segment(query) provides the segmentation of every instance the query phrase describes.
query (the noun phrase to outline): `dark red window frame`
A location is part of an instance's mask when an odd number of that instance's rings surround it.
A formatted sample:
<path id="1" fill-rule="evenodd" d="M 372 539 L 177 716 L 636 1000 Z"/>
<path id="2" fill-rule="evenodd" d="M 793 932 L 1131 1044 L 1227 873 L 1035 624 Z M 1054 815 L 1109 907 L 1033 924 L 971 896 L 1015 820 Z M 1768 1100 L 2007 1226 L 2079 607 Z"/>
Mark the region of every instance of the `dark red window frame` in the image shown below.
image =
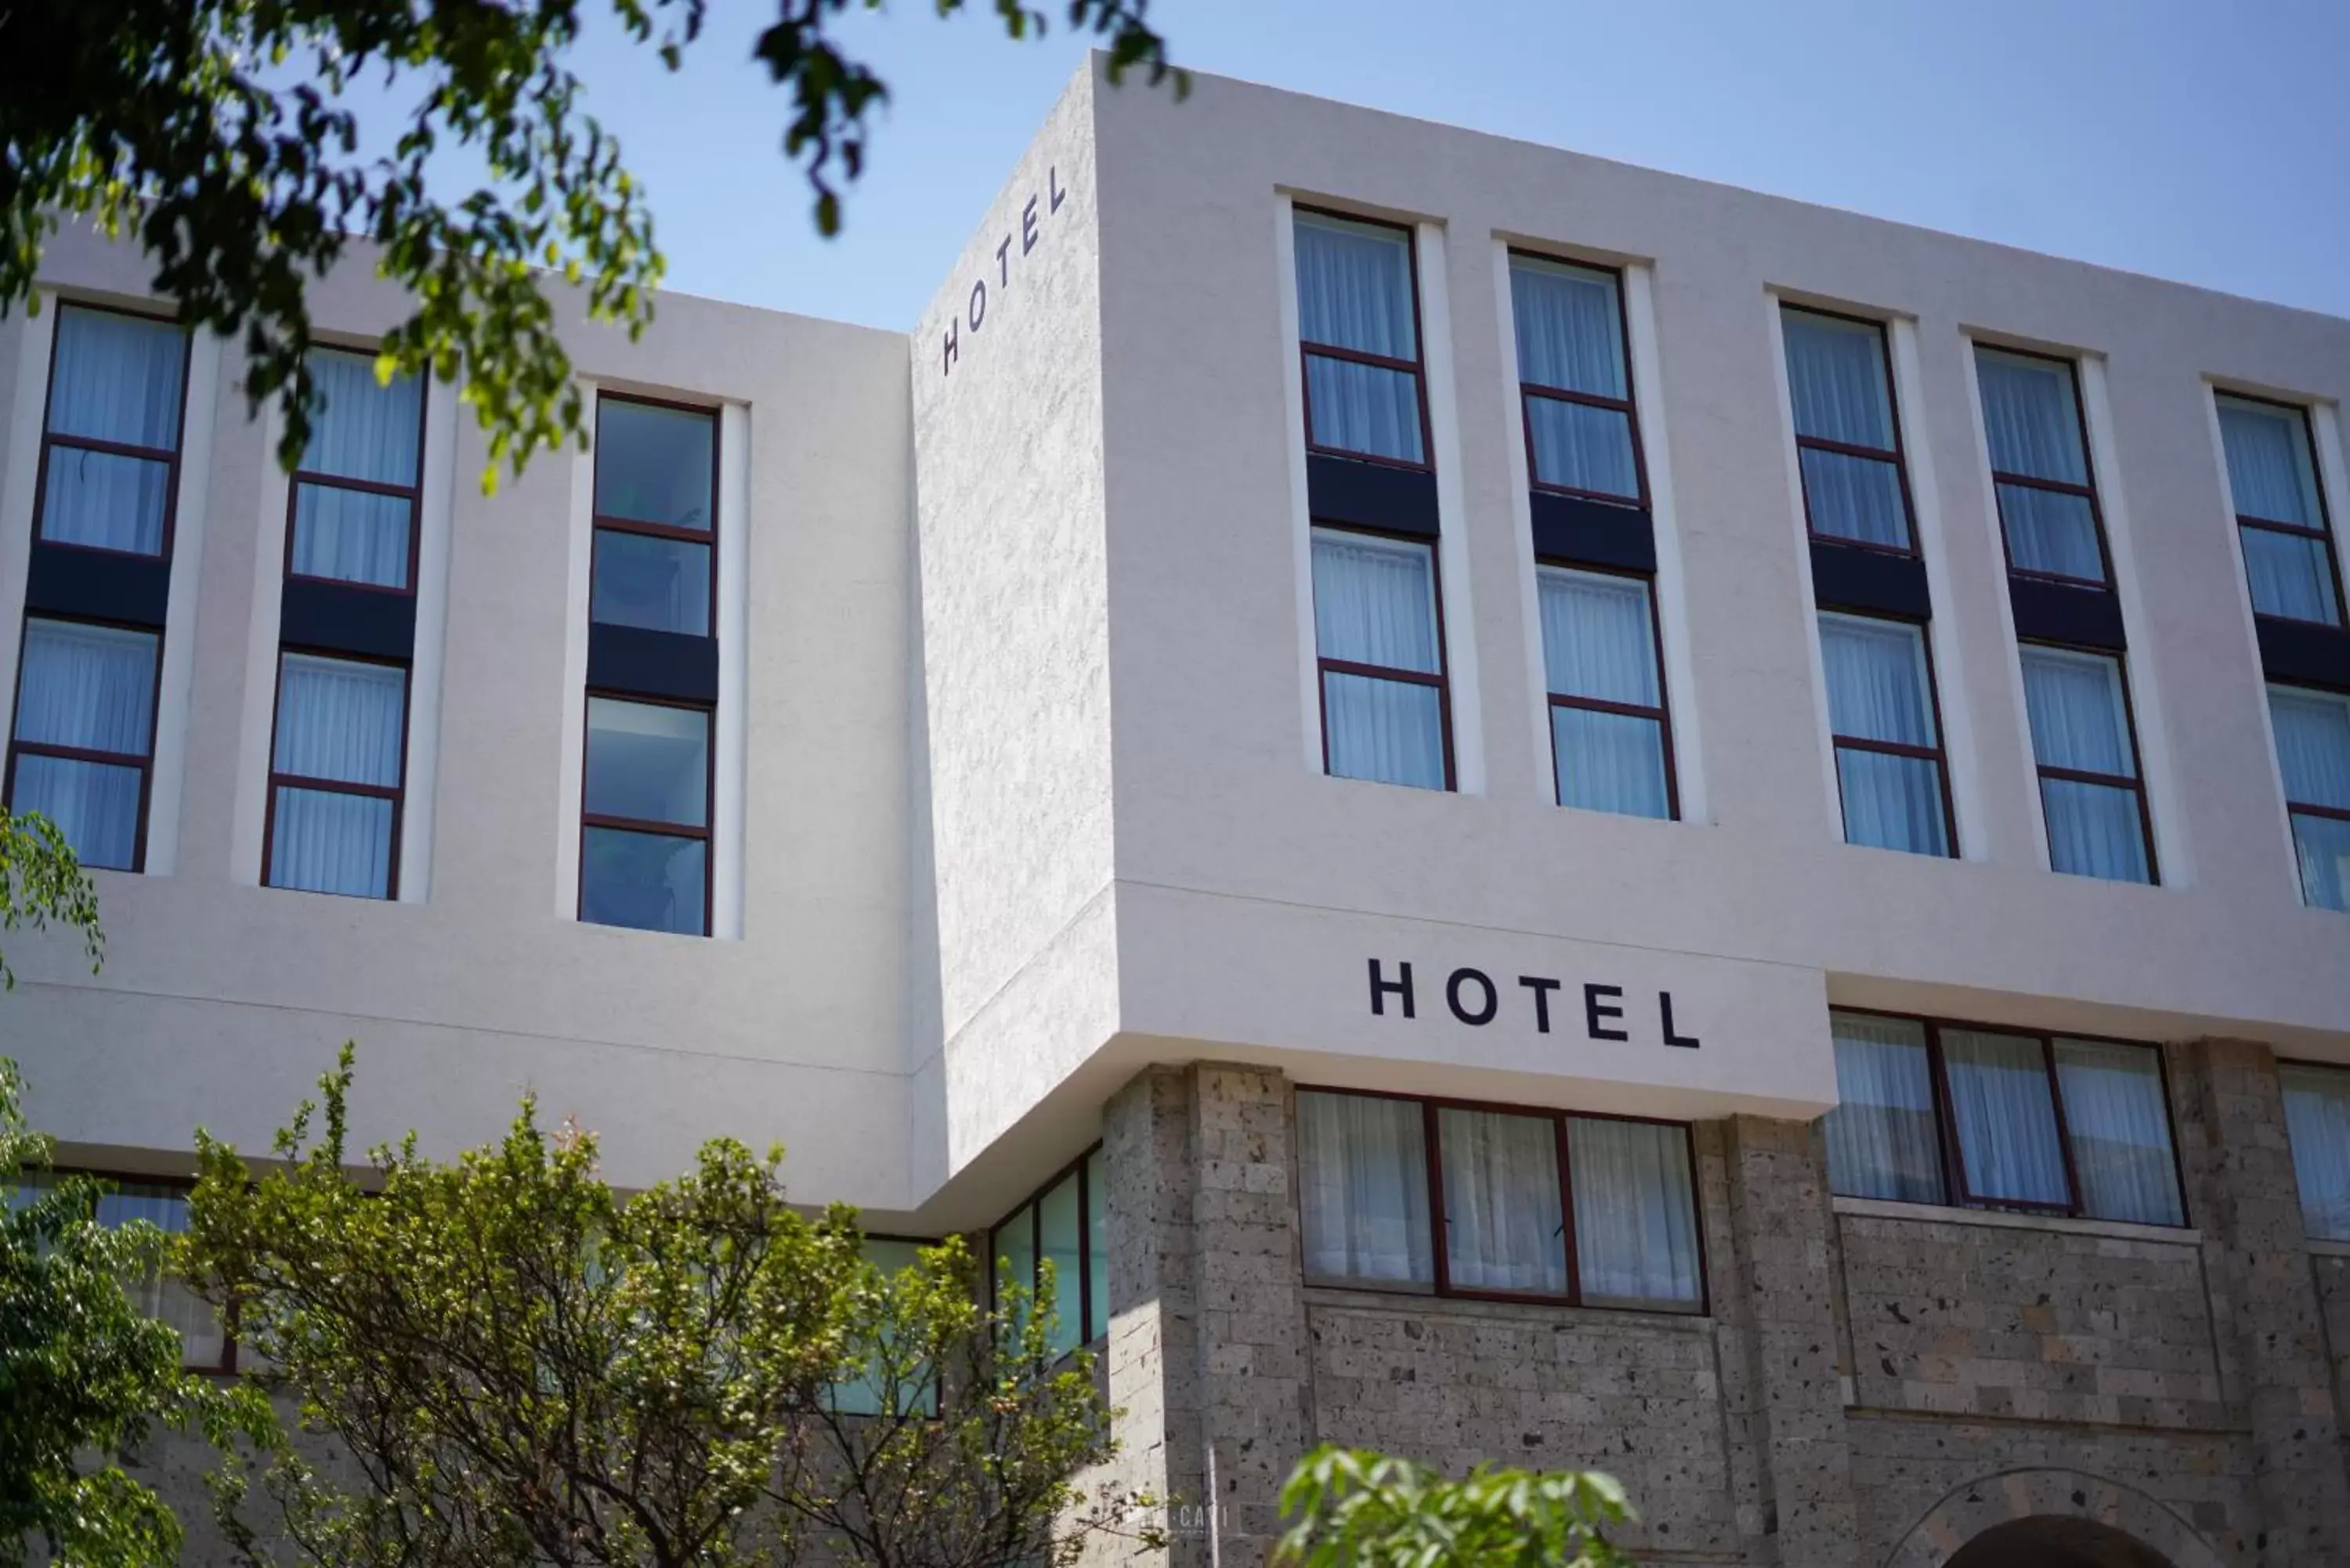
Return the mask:
<path id="1" fill-rule="evenodd" d="M 1552 386 L 1520 378 L 1520 408 L 1530 488 L 1539 491 L 1620 505 L 1650 506 L 1649 488 L 1629 352 L 1630 337 L 1623 268 L 1520 247 L 1511 247 L 1508 259 L 1537 261 L 1607 275 L 1614 279 L 1622 361 L 1619 367 L 1627 395 L 1621 399 Z M 1627 495 L 1546 483 L 1539 477 L 1530 403 L 1537 399 L 1573 403 L 1624 413 L 1634 462 L 1637 494 Z M 1512 326 L 1515 328 L 1513 294 Z"/>
<path id="2" fill-rule="evenodd" d="M 2241 534 L 2246 528 L 2318 541 L 2323 548 L 2339 618 L 2332 622 L 2315 621 L 2254 609 L 2261 618 L 2303 624 L 2337 627 L 2350 623 L 2350 597 L 2346 597 L 2338 545 L 2332 532 L 2332 516 L 2322 470 L 2318 466 L 2315 433 L 2309 406 L 2215 387 L 2215 397 L 2264 406 L 2294 415 L 2299 421 L 2305 450 L 2310 457 L 2320 524 L 2315 527 L 2238 511 L 2233 513 Z"/>
<path id="3" fill-rule="evenodd" d="M 1013 1224 L 1024 1219 L 1028 1228 L 1031 1264 L 1040 1265 L 1045 1256 L 1041 1231 L 1041 1199 L 1073 1176 L 1078 1186 L 1078 1257 L 1080 1329 L 1077 1349 L 1100 1345 L 1107 1339 L 1109 1303 L 1093 1302 L 1092 1218 L 1100 1197 L 1092 1193 L 1091 1166 L 1095 1156 L 1102 1152 L 1105 1145 L 1098 1140 L 1059 1168 L 987 1231 L 987 1274 L 990 1303 L 997 1300 L 1000 1258 L 995 1238 Z M 1101 1334 L 1090 1333 L 1097 1309 L 1104 1326 Z M 1038 1284 L 1034 1273 L 1024 1288 L 1034 1292 Z"/>
<path id="4" fill-rule="evenodd" d="M 630 833 L 642 836 L 696 839 L 704 845 L 702 929 L 695 933 L 654 933 L 711 937 L 714 909 L 714 784 L 716 769 L 717 727 L 715 710 L 710 704 L 652 696 L 632 691 L 590 687 L 584 693 L 581 711 L 583 719 L 579 845 L 580 871 L 575 903 L 575 918 L 589 925 L 584 914 L 588 829 L 595 828 Z M 705 718 L 703 820 L 698 826 L 590 812 L 587 806 L 586 750 L 592 742 L 588 707 L 596 699 L 698 713 Z"/>
<path id="5" fill-rule="evenodd" d="M 2103 589 L 2114 587 L 2113 562 L 2096 483 L 2095 459 L 2086 422 L 2086 412 L 2077 358 L 1975 339 L 1970 346 L 1978 357 L 1983 352 L 2037 360 L 2063 367 L 2072 389 L 2077 434 L 2086 483 L 2078 484 L 1991 468 L 1993 496 L 2000 518 L 2003 557 L 2011 576 Z M 2005 506 L 1997 488 L 2003 484 L 2082 497 L 2088 502 L 2100 559 L 2101 577 L 2094 579 L 2022 567 L 2015 563 L 2007 524 Z"/>
<path id="6" fill-rule="evenodd" d="M 1419 472 L 1433 472 L 1434 452 L 1426 387 L 1424 320 L 1417 261 L 1417 234 L 1409 225 L 1305 203 L 1294 203 L 1294 213 L 1397 232 L 1403 237 L 1408 262 L 1416 357 L 1408 360 L 1308 340 L 1300 329 L 1300 386 L 1307 452 Z M 1321 444 L 1315 441 L 1309 360 L 1316 356 L 1410 374 L 1413 379 L 1423 459 L 1418 462 Z M 1297 287 L 1294 275 L 1289 286 Z"/>
<path id="7" fill-rule="evenodd" d="M 1904 514 L 1904 532 L 1908 544 L 1899 546 L 1820 532 L 1814 524 L 1808 479 L 1798 456 L 1798 478 L 1803 495 L 1807 538 L 1835 545 L 1915 559 L 1920 553 L 1916 509 L 1906 461 L 1898 389 L 1893 371 L 1887 325 L 1884 320 L 1782 299 L 1782 322 L 1789 310 L 1871 328 L 1875 337 L 1887 400 L 1887 415 L 1894 444 L 1889 448 L 1878 448 L 1805 434 L 1794 426 L 1791 397 L 1791 423 L 1798 451 L 1809 449 L 1888 464 L 1895 471 Z"/>
<path id="8" fill-rule="evenodd" d="M 623 403 L 705 417 L 711 424 L 710 521 L 707 529 L 699 530 L 596 513 L 592 515 L 589 556 L 589 617 L 594 624 L 595 576 L 598 557 L 594 533 L 617 532 L 700 545 L 705 549 L 709 577 L 707 597 L 709 626 L 702 636 L 716 639 L 719 607 L 718 564 L 722 423 L 719 407 L 599 389 L 596 398 L 598 442 L 603 408 L 608 403 Z M 591 472 L 591 509 L 596 487 Z"/>
<path id="9" fill-rule="evenodd" d="M 38 461 L 32 537 L 44 547 L 88 551 L 95 554 L 168 562 L 172 558 L 189 379 L 192 368 L 192 337 L 184 327 L 161 315 L 57 296 L 60 328 L 66 309 L 100 313 L 177 327 L 182 338 L 181 390 L 174 419 L 172 445 L 170 449 L 150 448 L 94 438 L 56 433 L 49 429 L 61 330 L 52 331 L 48 369 L 44 390 L 42 439 Z M 154 554 L 48 539 L 44 533 L 47 482 L 52 452 L 59 447 L 166 463 L 165 501 L 159 550 Z"/>

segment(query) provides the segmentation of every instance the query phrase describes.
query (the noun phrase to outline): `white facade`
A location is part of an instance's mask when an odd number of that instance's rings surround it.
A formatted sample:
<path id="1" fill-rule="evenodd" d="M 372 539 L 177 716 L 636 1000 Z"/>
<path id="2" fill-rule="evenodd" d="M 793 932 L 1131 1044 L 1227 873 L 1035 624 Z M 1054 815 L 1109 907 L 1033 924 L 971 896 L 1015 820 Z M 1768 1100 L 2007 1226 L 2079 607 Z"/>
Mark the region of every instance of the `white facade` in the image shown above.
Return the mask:
<path id="1" fill-rule="evenodd" d="M 601 1134 L 611 1178 L 633 1186 L 676 1171 L 707 1136 L 785 1143 L 797 1194 L 865 1205 L 879 1228 L 931 1232 L 989 1223 L 1098 1137 L 1104 1101 L 1148 1064 L 1202 1059 L 1275 1065 L 1301 1083 L 1686 1119 L 1814 1116 L 1836 1100 L 1830 1003 L 2152 1042 L 2227 1034 L 2302 1059 L 2350 1063 L 2350 917 L 2303 903 L 2211 399 L 2216 386 L 2307 405 L 2334 518 L 2342 518 L 2350 323 L 1207 77 L 1184 101 L 1079 77 L 909 337 L 671 296 L 641 343 L 579 325 L 566 338 L 590 386 L 721 409 L 712 938 L 611 929 L 576 919 L 591 459 L 557 452 L 482 496 L 483 443 L 444 386 L 429 393 L 400 898 L 380 903 L 259 886 L 286 496 L 267 424 L 244 418 L 233 348 L 194 348 L 143 874 L 99 873 L 109 958 L 94 979 L 66 940 L 13 936 L 19 990 L 0 1004 L 0 1044 L 31 1075 L 34 1114 L 81 1163 L 128 1172 L 180 1170 L 196 1124 L 259 1152 L 346 1037 L 360 1043 L 358 1132 L 452 1150 L 494 1137 L 525 1088 Z M 1409 225 L 1414 233 L 1456 788 L 1428 791 L 1325 776 L 1320 749 L 1291 211 L 1296 203 Z M 1513 247 L 1617 267 L 1655 535 L 1657 605 L 1681 820 L 1647 821 L 1555 805 L 1506 256 Z M 1937 858 L 1843 843 L 1779 322 L 1783 300 L 1885 321 L 1930 625 L 1958 855 Z M 2117 595 L 2160 884 L 2125 885 L 2050 870 L 1970 341 L 2074 358 Z M 54 311 L 0 324 L 0 704 L 14 691 Z M 56 296 L 152 308 L 137 255 L 68 234 L 44 275 Z M 361 345 L 400 316 L 399 299 L 353 274 L 317 292 L 320 332 Z M 1411 966 L 1414 1008 L 1370 986 Z"/>

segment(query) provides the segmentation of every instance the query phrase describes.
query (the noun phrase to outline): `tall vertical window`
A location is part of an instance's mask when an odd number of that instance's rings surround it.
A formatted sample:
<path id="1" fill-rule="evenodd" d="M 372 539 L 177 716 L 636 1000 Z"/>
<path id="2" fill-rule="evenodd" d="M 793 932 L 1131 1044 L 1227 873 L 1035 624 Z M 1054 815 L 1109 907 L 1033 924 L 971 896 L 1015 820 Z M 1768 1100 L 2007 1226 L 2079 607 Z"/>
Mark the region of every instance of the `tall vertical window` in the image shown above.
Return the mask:
<path id="1" fill-rule="evenodd" d="M 85 866 L 135 871 L 142 863 L 155 714 L 161 636 L 153 631 L 27 616 L 25 620 L 13 734 L 8 758 L 7 798 L 11 811 L 44 815 L 57 826 Z"/>
<path id="2" fill-rule="evenodd" d="M 2025 643 L 2019 651 L 2053 868 L 2061 872 L 2125 881 L 2156 881 L 2150 819 L 2121 659 L 2103 653 Z"/>
<path id="3" fill-rule="evenodd" d="M 395 897 L 408 681 L 406 666 L 286 651 L 281 654 L 264 880 L 270 887 L 378 898 Z"/>
<path id="4" fill-rule="evenodd" d="M 1839 1010 L 1831 1014 L 1840 1104 L 1823 1121 L 1832 1189 L 1840 1195 L 1931 1203 L 1957 1200 L 1972 1206 L 2044 1210 L 2141 1223 L 2179 1226 L 2184 1219 L 2161 1061 L 2155 1047 L 2129 1043 L 2040 1035 Z"/>
<path id="5" fill-rule="evenodd" d="M 1295 214 L 1294 235 L 1307 441 L 1311 450 L 1416 467 L 1428 464 L 1428 433 L 1422 384 L 1413 234 L 1404 227 L 1347 218 L 1301 209 Z"/>
<path id="6" fill-rule="evenodd" d="M 67 304 L 58 310 L 42 459 L 38 537 L 47 543 L 156 556 L 169 554 L 188 352 L 187 335 L 171 323 L 106 309 Z"/>
<path id="7" fill-rule="evenodd" d="M 1447 790 L 1453 784 L 1449 740 L 1449 689 L 1444 669 L 1435 549 L 1431 543 L 1316 526 L 1312 535 L 1313 578 L 1326 771 L 1332 775 Z"/>
<path id="8" fill-rule="evenodd" d="M 1297 1096 L 1300 1197 L 1305 1272 L 1309 1282 L 1480 1297 L 1536 1297 L 1587 1304 L 1686 1312 L 1703 1310 L 1704 1292 L 1688 1128 L 1679 1124 L 1321 1091 L 1301 1091 Z"/>
<path id="9" fill-rule="evenodd" d="M 1642 577 L 1543 566 L 1537 575 L 1557 797 L 1564 805 L 1660 818 L 1678 815 L 1668 715 L 1659 673 L 1658 638 L 1651 585 Z"/>
<path id="10" fill-rule="evenodd" d="M 2310 906 L 2350 912 L 2350 694 L 2272 685 L 2269 691 L 2273 732 L 2305 900 Z"/>
<path id="11" fill-rule="evenodd" d="M 2220 394 L 2216 400 L 2229 479 L 2253 608 L 2260 615 L 2334 626 L 2342 625 L 2340 567 L 2314 459 L 2308 410 L 2236 395 Z"/>
<path id="12" fill-rule="evenodd" d="M 1939 856 L 1953 855 L 1950 792 L 1931 664 L 1922 627 L 1908 622 L 1825 612 L 1819 616 L 1819 632 L 1845 836 L 1848 843 Z"/>
<path id="13" fill-rule="evenodd" d="M 1628 383 L 1620 277 L 1613 271 L 1514 253 L 1510 256 L 1510 282 L 1526 443 L 1532 482 L 1537 487 L 1598 501 L 1641 504 L 1646 501 L 1645 473 L 1638 439 L 1637 415 Z"/>
<path id="14" fill-rule="evenodd" d="M 2102 587 L 2110 583 L 2100 513 L 2088 458 L 2074 364 L 2067 359 L 1977 346 L 1976 363 L 1988 450 L 2010 570 L 2019 576 Z"/>
<path id="15" fill-rule="evenodd" d="M 1097 1146 L 1000 1223 L 989 1234 L 994 1280 L 1035 1291 L 1044 1289 L 1042 1262 L 1052 1263 L 1051 1298 L 1042 1303 L 1052 1311 L 1050 1344 L 1063 1355 L 1107 1336 L 1109 1313 L 1107 1264 L 1104 1220 L 1107 1196 L 1102 1148 Z"/>
<path id="16" fill-rule="evenodd" d="M 289 576 L 324 579 L 412 592 L 422 445 L 423 388 L 417 377 L 402 376 L 380 383 L 371 354 L 325 348 L 313 350 L 308 361 L 321 397 L 303 464 L 293 480 L 286 566 Z"/>
<path id="17" fill-rule="evenodd" d="M 1884 327 L 1879 323 L 1784 306 L 1781 314 L 1791 407 L 1801 469 L 1808 528 L 1813 535 L 1908 554 L 1915 549 L 1906 470 L 1893 399 Z"/>
<path id="18" fill-rule="evenodd" d="M 712 411 L 607 395 L 599 397 L 595 455 L 588 684 L 578 913 L 584 921 L 691 935 L 709 933 L 712 907 L 712 761 L 717 668 L 713 613 L 716 576 L 717 416 Z"/>
<path id="19" fill-rule="evenodd" d="M 2350 1241 L 2350 1069 L 2296 1063 L 2279 1064 L 2279 1079 L 2307 1236 L 2321 1239 Z"/>

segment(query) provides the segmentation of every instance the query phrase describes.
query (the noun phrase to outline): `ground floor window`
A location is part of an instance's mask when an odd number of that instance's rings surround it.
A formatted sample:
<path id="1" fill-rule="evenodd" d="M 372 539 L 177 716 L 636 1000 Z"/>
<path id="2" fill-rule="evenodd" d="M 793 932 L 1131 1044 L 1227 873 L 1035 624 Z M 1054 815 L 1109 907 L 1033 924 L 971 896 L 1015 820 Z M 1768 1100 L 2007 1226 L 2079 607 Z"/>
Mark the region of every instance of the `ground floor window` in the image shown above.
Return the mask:
<path id="1" fill-rule="evenodd" d="M 1839 1011 L 1832 1013 L 1840 1105 L 1824 1120 L 1832 1189 L 1847 1196 L 2051 1211 L 2125 1221 L 2177 1226 L 2185 1223 L 2160 1053 L 2152 1045 L 1994 1030 L 1903 1017 Z"/>
<path id="2" fill-rule="evenodd" d="M 2306 1233 L 2314 1238 L 2350 1241 L 2350 1068 L 2289 1063 L 2280 1064 L 2279 1074 Z"/>
<path id="3" fill-rule="evenodd" d="M 1704 1289 L 1689 1131 L 1683 1124 L 1308 1089 L 1298 1094 L 1300 1199 L 1308 1282 L 1471 1296 L 1529 1297 L 1596 1305 L 1692 1312 L 1704 1310 Z"/>
<path id="4" fill-rule="evenodd" d="M 1102 1150 L 1097 1145 L 990 1231 L 990 1251 L 995 1284 L 1014 1283 L 1043 1293 L 1042 1262 L 1054 1265 L 1050 1299 L 1053 1348 L 1064 1354 L 1107 1336 L 1108 1285 L 1104 1220 L 1107 1193 Z"/>
<path id="5" fill-rule="evenodd" d="M 184 1366 L 200 1371 L 233 1371 L 235 1346 L 213 1307 L 167 1274 L 125 1282 L 133 1304 L 145 1314 L 171 1325 L 182 1338 Z M 106 1190 L 98 1198 L 97 1219 L 109 1228 L 141 1220 L 170 1234 L 184 1233 L 189 1224 L 189 1189 L 183 1185 L 105 1179 Z M 10 1207 L 29 1204 L 57 1186 L 60 1173 L 27 1170 L 16 1177 L 7 1195 Z"/>

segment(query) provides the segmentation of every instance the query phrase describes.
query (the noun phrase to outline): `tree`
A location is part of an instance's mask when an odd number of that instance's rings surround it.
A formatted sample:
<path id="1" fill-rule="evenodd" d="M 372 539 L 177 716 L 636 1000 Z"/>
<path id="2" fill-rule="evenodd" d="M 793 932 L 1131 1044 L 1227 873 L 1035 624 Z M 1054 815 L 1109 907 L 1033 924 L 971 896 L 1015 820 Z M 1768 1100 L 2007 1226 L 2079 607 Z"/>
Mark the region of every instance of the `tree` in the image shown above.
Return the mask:
<path id="1" fill-rule="evenodd" d="M 305 452 L 314 396 L 304 283 L 337 262 L 356 233 L 378 245 L 377 271 L 407 289 L 417 307 L 383 342 L 377 369 L 459 379 L 490 440 L 489 485 L 502 458 L 519 469 L 536 450 L 583 437 L 581 407 L 537 267 L 581 288 L 588 316 L 641 333 L 663 268 L 643 190 L 628 176 L 617 144 L 585 110 L 564 54 L 580 34 L 582 0 L 15 0 L 0 8 L 0 314 L 31 295 L 45 240 L 64 213 L 134 237 L 153 262 L 155 291 L 178 302 L 182 322 L 244 337 L 250 408 L 276 397 L 286 420 L 278 457 L 290 472 Z M 868 112 L 887 99 L 886 84 L 834 36 L 850 0 L 770 0 L 778 12 L 754 51 L 790 101 L 782 150 L 806 171 L 820 233 L 838 231 L 841 185 L 858 179 L 868 157 Z M 1170 74 L 1164 42 L 1145 20 L 1149 0 L 1066 0 L 1068 26 L 1107 40 L 1113 79 L 1139 66 L 1157 83 Z M 708 0 L 609 0 L 614 19 L 671 70 L 700 34 Z M 363 73 L 413 93 L 416 104 L 384 155 L 362 154 L 362 125 L 343 95 Z M 459 200 L 441 200 L 426 178 L 435 155 L 455 147 L 479 156 L 487 179 Z M 993 12 L 1014 40 L 1042 34 L 1046 19 L 1017 0 L 993 0 Z M 965 9 L 966 0 L 932 0 L 941 16 Z"/>
<path id="2" fill-rule="evenodd" d="M 0 931 L 14 931 L 24 926 L 45 930 L 52 921 L 79 930 L 95 973 L 103 959 L 103 935 L 98 919 L 94 887 L 62 834 L 51 821 L 37 813 L 15 815 L 0 808 Z M 15 975 L 4 951 L 0 951 L 0 991 L 14 990 Z"/>
<path id="3" fill-rule="evenodd" d="M 891 1276 L 866 1262 L 851 1210 L 806 1217 L 785 1202 L 778 1160 L 713 1140 L 688 1175 L 624 1199 L 598 1176 L 595 1138 L 568 1126 L 549 1136 L 527 1098 L 503 1142 L 441 1164 L 419 1154 L 414 1138 L 374 1150 L 365 1185 L 348 1168 L 346 1131 L 352 1055 L 348 1045 L 317 1107 L 306 1104 L 276 1144 L 282 1165 L 255 1179 L 234 1150 L 203 1136 L 184 1264 L 192 1286 L 235 1315 L 242 1347 L 260 1366 L 259 1384 L 296 1410 L 296 1429 L 231 1459 L 215 1492 L 219 1521 L 251 1561 L 272 1554 L 246 1510 L 255 1476 L 275 1508 L 274 1532 L 301 1562 L 358 1568 L 796 1563 L 815 1554 L 880 1565 L 1010 1568 L 1055 1548 L 1055 1518 L 1076 1501 L 1068 1476 L 1106 1449 L 1106 1419 L 1084 1367 L 1055 1368 L 1024 1296 L 983 1308 L 968 1252 L 951 1242 Z"/>
<path id="4" fill-rule="evenodd" d="M 1630 1568 L 1632 1558 L 1607 1539 L 1607 1527 L 1637 1518 L 1617 1481 L 1597 1472 L 1535 1472 L 1481 1465 L 1463 1480 L 1449 1480 L 1410 1460 L 1325 1445 L 1302 1459 L 1282 1493 L 1283 1516 L 1295 1521 L 1275 1552 L 1284 1568 Z"/>

